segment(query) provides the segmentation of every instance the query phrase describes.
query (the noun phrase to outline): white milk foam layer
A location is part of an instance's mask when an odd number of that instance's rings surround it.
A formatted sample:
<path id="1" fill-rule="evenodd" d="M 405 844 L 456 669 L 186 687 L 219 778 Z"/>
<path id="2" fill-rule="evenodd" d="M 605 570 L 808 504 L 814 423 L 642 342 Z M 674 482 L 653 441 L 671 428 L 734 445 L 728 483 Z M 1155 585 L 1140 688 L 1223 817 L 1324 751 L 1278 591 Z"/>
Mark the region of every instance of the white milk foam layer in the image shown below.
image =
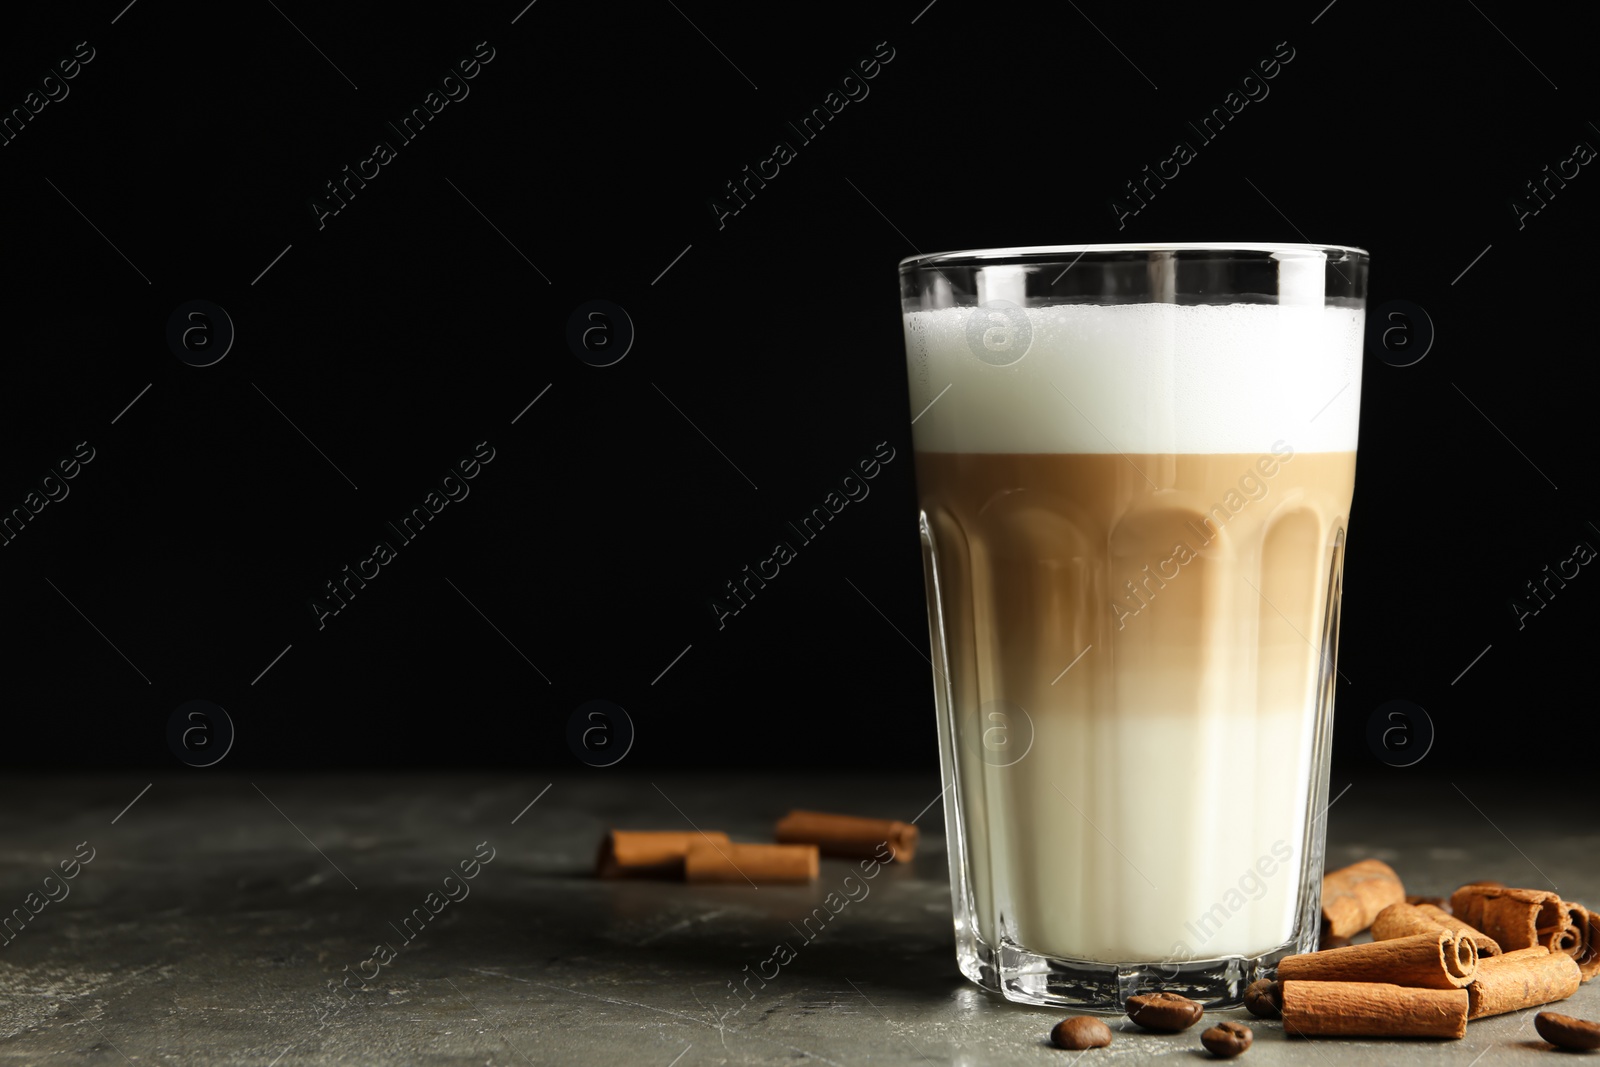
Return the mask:
<path id="1" fill-rule="evenodd" d="M 1104 306 L 1062 305 L 1035 308 L 961 307 L 909 313 L 905 318 L 914 444 L 918 451 L 997 453 L 1260 453 L 1282 439 L 1300 453 L 1356 450 L 1364 319 L 1362 310 L 1316 304 L 1307 305 L 1283 304 L 1182 305 L 1159 303 Z"/>

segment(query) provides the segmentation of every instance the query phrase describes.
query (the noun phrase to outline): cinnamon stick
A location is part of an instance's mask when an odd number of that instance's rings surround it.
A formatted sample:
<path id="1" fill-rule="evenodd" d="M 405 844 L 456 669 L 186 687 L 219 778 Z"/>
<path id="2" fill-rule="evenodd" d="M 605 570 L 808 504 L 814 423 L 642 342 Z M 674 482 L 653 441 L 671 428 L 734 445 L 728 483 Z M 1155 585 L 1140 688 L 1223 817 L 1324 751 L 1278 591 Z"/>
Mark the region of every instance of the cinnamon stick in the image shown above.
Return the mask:
<path id="1" fill-rule="evenodd" d="M 1574 925 L 1570 905 L 1565 906 L 1555 892 L 1481 884 L 1461 886 L 1451 897 L 1451 910 L 1454 915 L 1489 936 L 1506 952 L 1541 945 L 1550 948 L 1561 940 L 1565 931 Z"/>
<path id="2" fill-rule="evenodd" d="M 1580 906 L 1576 906 L 1581 914 L 1580 930 L 1583 936 L 1580 950 L 1574 954 L 1575 961 L 1579 967 L 1582 981 L 1586 982 L 1600 973 L 1600 913 Z"/>
<path id="3" fill-rule="evenodd" d="M 1541 936 L 1540 943 L 1554 952 L 1563 952 L 1576 958 L 1582 952 L 1584 937 L 1582 926 L 1586 924 L 1586 918 L 1580 914 L 1586 910 L 1580 905 L 1563 900 L 1558 902 L 1558 915 L 1556 927 Z"/>
<path id="4" fill-rule="evenodd" d="M 722 832 L 636 831 L 610 830 L 602 841 L 596 863 L 597 876 L 603 878 L 634 877 L 682 877 L 685 858 L 691 842 L 697 840 L 710 840 L 726 847 L 729 841 L 727 834 Z"/>
<path id="5" fill-rule="evenodd" d="M 1463 988 L 1471 982 L 1478 968 L 1478 958 L 1473 943 L 1443 928 L 1430 932 L 1286 957 L 1277 965 L 1277 979 L 1284 981 L 1382 982 L 1399 986 L 1444 989 Z"/>
<path id="6" fill-rule="evenodd" d="M 1600 916 L 1580 904 L 1560 899 L 1556 893 L 1532 889 L 1474 884 L 1461 887 L 1452 897 L 1452 908 L 1459 915 L 1472 921 L 1468 913 L 1478 916 L 1476 925 L 1498 941 L 1507 950 L 1538 946 L 1570 956 L 1578 966 L 1582 980 L 1586 981 L 1600 973 Z"/>
<path id="7" fill-rule="evenodd" d="M 1405 902 L 1405 890 L 1396 872 L 1386 864 L 1376 859 L 1368 859 L 1326 874 L 1322 884 L 1322 908 L 1325 932 L 1335 937 L 1349 937 L 1368 928 L 1380 910 L 1391 904 Z"/>
<path id="8" fill-rule="evenodd" d="M 696 883 L 750 883 L 755 885 L 810 882 L 817 877 L 819 867 L 818 848 L 812 845 L 764 844 L 723 844 L 699 840 L 690 843 L 685 863 L 685 873 L 688 881 Z"/>
<path id="9" fill-rule="evenodd" d="M 907 862 L 913 858 L 919 836 L 917 826 L 903 822 L 792 809 L 776 826 L 775 837 L 780 843 L 803 843 L 817 845 L 822 855 L 855 859 L 883 858 L 884 845 L 888 846 L 892 859 Z"/>
<path id="10" fill-rule="evenodd" d="M 1578 989 L 1581 979 L 1577 963 L 1567 953 L 1550 951 L 1542 945 L 1509 951 L 1499 956 L 1481 961 L 1476 978 L 1468 987 L 1470 1018 L 1475 1019 L 1565 999 Z"/>
<path id="11" fill-rule="evenodd" d="M 1397 903 L 1384 908 L 1374 919 L 1371 928 L 1374 940 L 1385 940 L 1441 930 L 1448 930 L 1471 942 L 1480 957 L 1501 955 L 1502 949 L 1494 940 L 1466 923 L 1433 904 Z"/>
<path id="12" fill-rule="evenodd" d="M 1465 1034 L 1469 1005 L 1468 990 L 1411 988 L 1386 983 L 1331 981 L 1283 981 L 1283 1030 L 1290 1035 L 1313 1036 L 1462 1038 Z"/>

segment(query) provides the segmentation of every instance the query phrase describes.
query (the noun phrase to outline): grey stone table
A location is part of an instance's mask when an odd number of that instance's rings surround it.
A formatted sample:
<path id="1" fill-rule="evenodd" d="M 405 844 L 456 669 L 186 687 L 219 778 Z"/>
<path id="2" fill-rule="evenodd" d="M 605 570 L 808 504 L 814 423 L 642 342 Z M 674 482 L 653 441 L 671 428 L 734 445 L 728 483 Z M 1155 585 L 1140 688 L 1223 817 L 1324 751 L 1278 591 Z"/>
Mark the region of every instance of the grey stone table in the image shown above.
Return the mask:
<path id="1" fill-rule="evenodd" d="M 21 907 L 32 917 L 0 942 L 0 1062 L 107 1064 L 585 1064 L 696 1067 L 706 1064 L 1068 1064 L 1079 1058 L 1044 1043 L 1060 1012 L 1009 1004 L 982 993 L 955 972 L 940 808 L 922 816 L 925 846 L 912 865 L 889 868 L 809 941 L 793 929 L 849 871 L 830 860 L 812 887 L 763 887 L 596 881 L 587 875 L 603 829 L 716 827 L 759 841 L 790 806 L 913 818 L 939 794 L 936 776 L 632 776 L 611 771 L 556 775 L 243 776 L 213 771 L 158 778 L 113 775 L 8 780 L 0 813 L 0 915 Z M 1567 898 L 1600 904 L 1600 842 L 1593 833 L 1480 781 L 1470 794 L 1396 774 L 1390 784 L 1356 783 L 1329 812 L 1332 863 L 1373 855 L 1394 863 L 1415 892 L 1440 893 L 1475 877 L 1559 888 Z M 1533 1030 L 1530 1011 L 1473 1023 L 1463 1042 L 1286 1041 L 1278 1024 L 1253 1020 L 1257 1041 L 1242 1063 L 1402 1063 L 1462 1066 L 1558 1062 Z M 1202 1062 L 1197 1032 L 1157 1037 L 1116 1019 L 1113 1047 L 1084 1054 L 1104 1063 Z M 731 991 L 784 938 L 799 952 L 752 1001 Z M 1600 982 L 1592 982 L 1559 1010 L 1600 1019 Z M 75 879 L 44 882 L 65 860 Z M 446 882 L 464 859 L 476 878 Z M 383 942 L 386 961 L 364 963 Z"/>

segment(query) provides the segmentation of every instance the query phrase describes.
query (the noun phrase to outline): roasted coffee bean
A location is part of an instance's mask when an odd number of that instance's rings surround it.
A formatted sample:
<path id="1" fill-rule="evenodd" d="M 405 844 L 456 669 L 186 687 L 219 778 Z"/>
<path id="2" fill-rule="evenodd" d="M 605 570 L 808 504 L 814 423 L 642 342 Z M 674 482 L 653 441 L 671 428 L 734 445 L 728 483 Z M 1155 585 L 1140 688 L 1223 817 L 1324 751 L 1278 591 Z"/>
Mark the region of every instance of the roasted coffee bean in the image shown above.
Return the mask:
<path id="1" fill-rule="evenodd" d="M 1278 982 L 1267 979 L 1258 979 L 1247 988 L 1244 998 L 1244 1007 L 1253 1015 L 1260 1018 L 1271 1019 L 1281 1018 L 1282 1010 L 1282 987 Z"/>
<path id="2" fill-rule="evenodd" d="M 1581 1020 L 1567 1015 L 1549 1012 L 1541 1012 L 1536 1015 L 1534 1022 L 1537 1031 L 1546 1041 L 1563 1049 L 1578 1050 L 1590 1050 L 1600 1048 L 1600 1023 Z"/>
<path id="3" fill-rule="evenodd" d="M 1127 999 L 1127 1013 L 1129 1018 L 1138 1025 L 1147 1029 L 1166 1032 L 1177 1032 L 1187 1029 L 1200 1019 L 1205 1009 L 1200 1003 L 1174 993 L 1158 992 L 1132 996 Z"/>
<path id="4" fill-rule="evenodd" d="M 1237 1056 L 1250 1048 L 1253 1040 L 1253 1033 L 1250 1028 L 1240 1023 L 1229 1021 L 1214 1026 L 1204 1031 L 1201 1037 L 1201 1042 L 1205 1049 L 1218 1058 L 1231 1058 Z"/>
<path id="5" fill-rule="evenodd" d="M 1112 1032 L 1106 1024 L 1097 1018 L 1086 1016 L 1069 1017 L 1057 1024 L 1051 1031 L 1051 1041 L 1058 1048 L 1070 1050 L 1081 1050 L 1109 1046 L 1112 1041 Z"/>

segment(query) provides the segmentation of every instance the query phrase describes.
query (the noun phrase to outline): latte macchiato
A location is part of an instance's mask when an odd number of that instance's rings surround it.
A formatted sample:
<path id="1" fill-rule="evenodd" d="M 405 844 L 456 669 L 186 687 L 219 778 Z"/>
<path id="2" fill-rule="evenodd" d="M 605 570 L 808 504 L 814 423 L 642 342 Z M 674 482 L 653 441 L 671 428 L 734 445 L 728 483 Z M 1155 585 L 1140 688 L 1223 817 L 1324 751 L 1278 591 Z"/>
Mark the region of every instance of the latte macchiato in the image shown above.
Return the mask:
<path id="1" fill-rule="evenodd" d="M 1359 308 L 1324 307 L 1320 297 L 1303 303 L 1064 305 L 1003 311 L 959 306 L 906 315 L 914 438 L 947 759 L 955 760 L 955 806 L 964 829 L 958 897 L 966 894 L 978 942 L 1048 957 L 1105 962 L 1252 956 L 1280 947 L 1294 935 L 1318 760 L 1318 709 L 1332 683 L 1339 575 L 1354 478 L 1363 316 Z"/>

